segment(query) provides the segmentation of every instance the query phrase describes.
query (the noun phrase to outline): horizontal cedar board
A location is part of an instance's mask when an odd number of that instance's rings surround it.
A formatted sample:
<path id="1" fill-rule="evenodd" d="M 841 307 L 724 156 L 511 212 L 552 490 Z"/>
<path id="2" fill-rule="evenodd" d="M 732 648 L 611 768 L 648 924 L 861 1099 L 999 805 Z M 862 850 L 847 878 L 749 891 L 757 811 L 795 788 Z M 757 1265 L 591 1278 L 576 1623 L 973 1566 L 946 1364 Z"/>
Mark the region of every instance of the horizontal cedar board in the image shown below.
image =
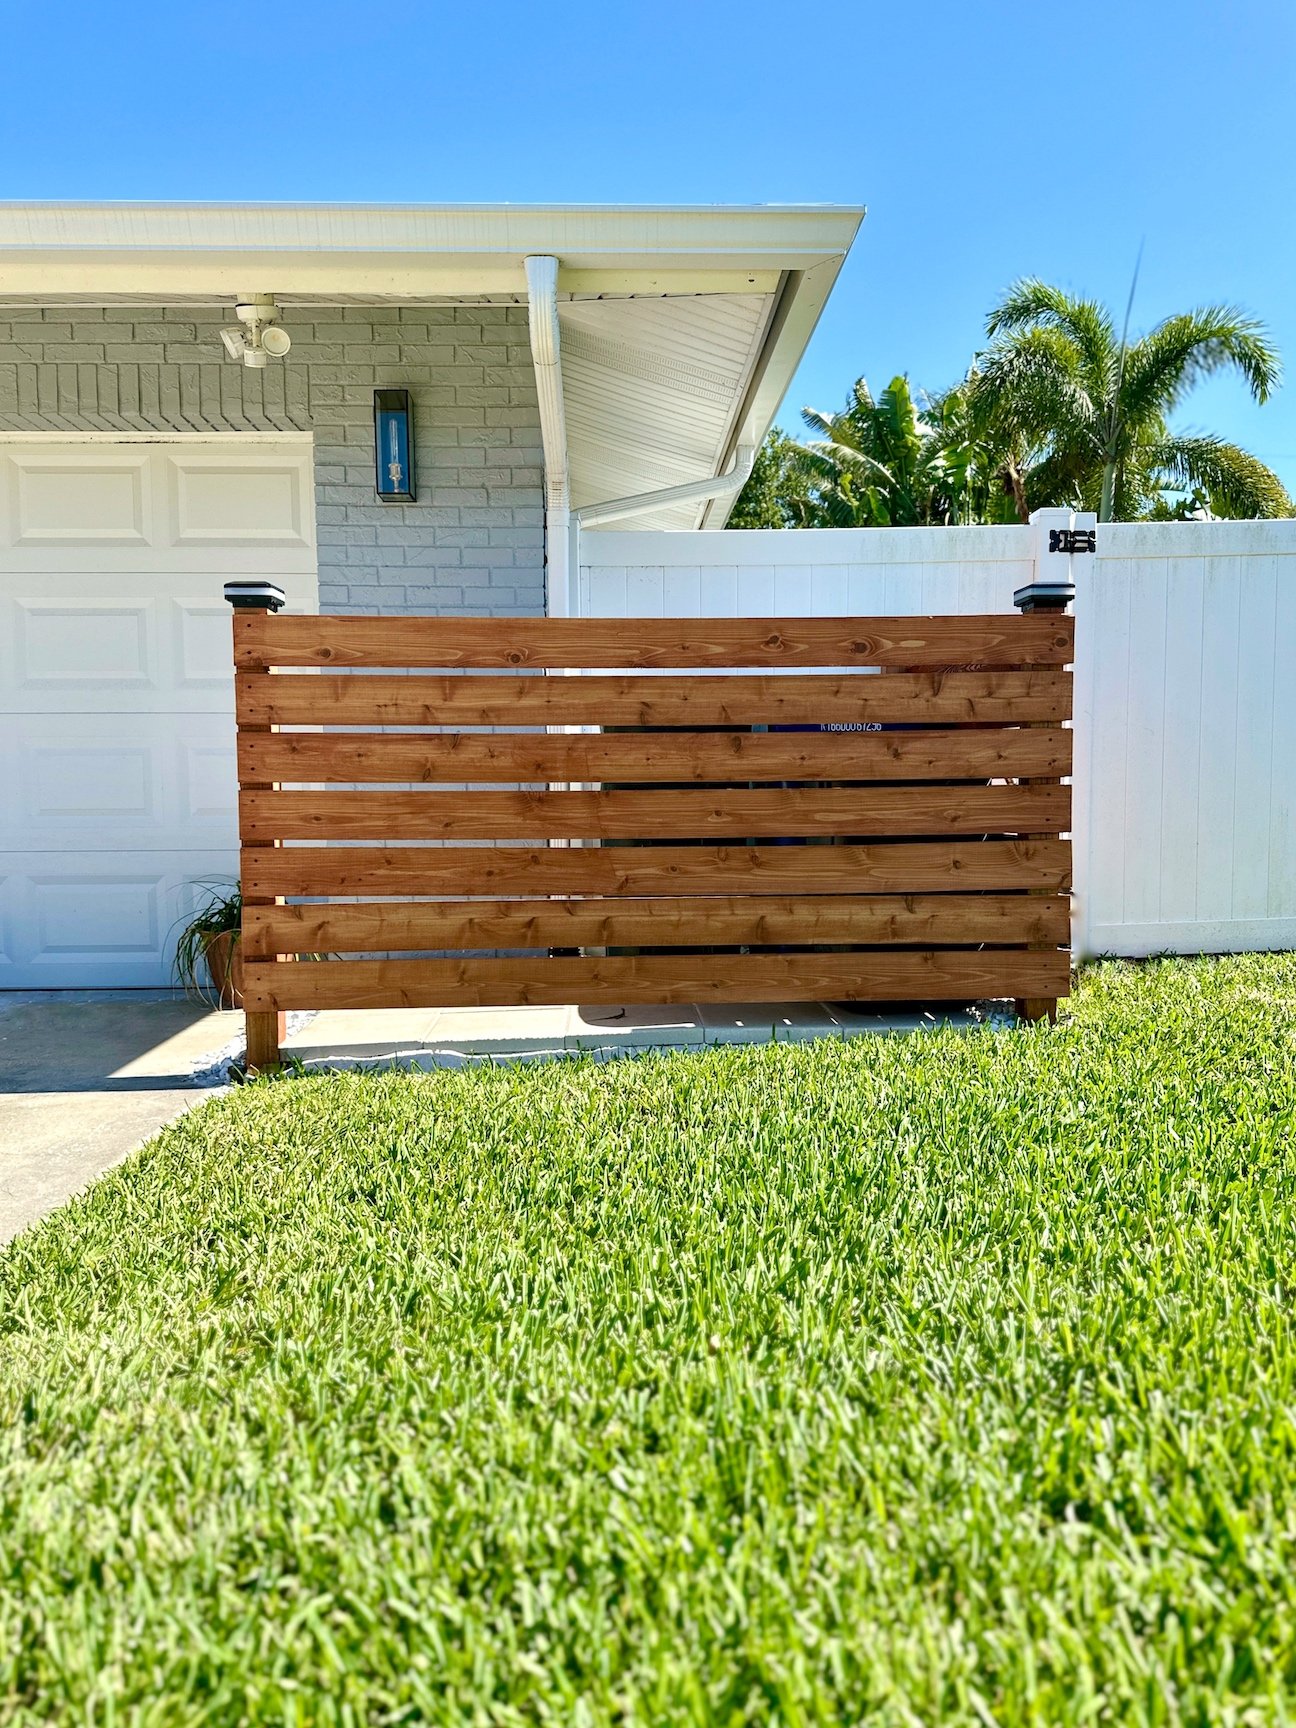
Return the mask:
<path id="1" fill-rule="evenodd" d="M 1071 673 L 1056 669 L 1005 671 L 757 675 L 593 675 L 568 678 L 533 675 L 396 676 L 352 674 L 241 673 L 236 679 L 236 708 L 240 725 L 434 725 L 447 726 L 557 724 L 672 726 L 849 723 L 1059 722 L 1071 717 Z"/>
<path id="2" fill-rule="evenodd" d="M 459 840 L 778 838 L 1009 833 L 1032 834 L 1060 833 L 1070 826 L 1070 787 L 1061 785 L 944 785 L 798 788 L 606 791 L 310 791 L 246 790 L 239 795 L 241 834 L 247 843 L 287 839 L 377 840 L 390 839 Z"/>
<path id="3" fill-rule="evenodd" d="M 734 894 L 899 893 L 1070 888 L 1072 846 L 1064 839 L 1007 841 L 983 840 L 880 844 L 872 846 L 674 846 L 617 848 L 413 847 L 377 848 L 248 846 L 242 852 L 241 879 L 245 897 L 309 896 L 408 897 L 420 895 L 673 894 L 720 896 Z"/>
<path id="4" fill-rule="evenodd" d="M 239 774 L 243 782 L 388 782 L 423 783 L 551 781 L 710 782 L 720 781 L 977 779 L 1063 776 L 1072 770 L 1072 732 L 1058 726 L 989 730 L 793 733 L 673 733 L 667 740 L 648 734 L 454 734 L 444 735 L 240 733 Z"/>
<path id="5" fill-rule="evenodd" d="M 245 612 L 235 618 L 235 662 L 237 666 L 515 668 L 696 668 L 851 665 L 887 667 L 1062 664 L 1072 659 L 1074 620 L 1055 614 L 845 618 L 719 619 L 449 619 L 434 617 L 274 616 Z"/>
<path id="6" fill-rule="evenodd" d="M 795 1000 L 965 1000 L 983 997 L 1054 998 L 1068 993 L 1070 957 L 1063 950 L 839 954 L 683 955 L 594 958 L 369 960 L 306 962 L 244 962 L 244 1001 L 250 1010 L 616 1003 L 777 1002 Z"/>
<path id="7" fill-rule="evenodd" d="M 693 899 L 598 900 L 590 899 L 244 907 L 243 944 L 245 957 L 269 958 L 277 953 L 332 954 L 414 950 L 625 946 L 646 947 L 812 944 L 937 946 L 943 944 L 1065 943 L 1069 939 L 1070 905 L 1063 896 L 954 894 Z"/>

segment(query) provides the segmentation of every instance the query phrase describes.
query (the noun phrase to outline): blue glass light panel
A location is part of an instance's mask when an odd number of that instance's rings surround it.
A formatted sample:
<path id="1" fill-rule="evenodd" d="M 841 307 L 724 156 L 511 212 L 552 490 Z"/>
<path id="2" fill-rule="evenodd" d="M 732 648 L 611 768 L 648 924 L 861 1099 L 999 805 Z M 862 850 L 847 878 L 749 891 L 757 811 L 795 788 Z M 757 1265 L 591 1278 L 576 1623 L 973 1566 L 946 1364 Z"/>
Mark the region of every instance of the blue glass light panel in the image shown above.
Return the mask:
<path id="1" fill-rule="evenodd" d="M 409 392 L 404 389 L 377 389 L 374 394 L 376 488 L 378 499 L 390 502 L 409 502 L 415 499 L 413 464 L 414 458 L 412 419 Z"/>

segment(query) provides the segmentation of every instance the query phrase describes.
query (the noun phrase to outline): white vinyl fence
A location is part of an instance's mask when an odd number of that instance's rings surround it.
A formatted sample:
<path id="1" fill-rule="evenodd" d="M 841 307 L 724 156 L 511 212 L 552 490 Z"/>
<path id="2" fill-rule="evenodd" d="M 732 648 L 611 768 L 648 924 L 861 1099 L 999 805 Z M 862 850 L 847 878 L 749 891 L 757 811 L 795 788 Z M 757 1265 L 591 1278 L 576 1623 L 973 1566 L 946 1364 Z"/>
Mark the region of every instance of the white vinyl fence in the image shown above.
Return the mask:
<path id="1" fill-rule="evenodd" d="M 1046 554 L 1048 521 L 1026 527 L 796 531 L 648 532 L 587 531 L 581 538 L 578 611 L 593 616 L 764 616 L 1009 611 L 1014 590 L 1068 562 L 1077 585 L 1075 840 L 1077 951 L 1082 955 L 1214 952 L 1296 947 L 1296 521 L 1106 525 L 1097 530 L 1097 555 L 1058 560 Z"/>

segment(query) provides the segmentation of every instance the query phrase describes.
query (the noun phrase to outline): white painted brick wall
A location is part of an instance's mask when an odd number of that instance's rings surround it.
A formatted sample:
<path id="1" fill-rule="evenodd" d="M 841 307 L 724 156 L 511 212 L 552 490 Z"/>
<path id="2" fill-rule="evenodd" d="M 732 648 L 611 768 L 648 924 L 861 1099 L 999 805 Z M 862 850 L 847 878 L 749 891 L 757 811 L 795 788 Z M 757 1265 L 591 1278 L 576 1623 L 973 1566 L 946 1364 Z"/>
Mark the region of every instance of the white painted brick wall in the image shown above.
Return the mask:
<path id="1" fill-rule="evenodd" d="M 294 342 L 289 358 L 258 371 L 225 360 L 217 330 L 233 319 L 230 308 L 49 307 L 0 315 L 0 431 L 314 431 L 321 608 L 326 610 L 528 615 L 544 613 L 542 455 L 525 307 L 361 307 L 288 309 L 282 319 Z M 372 398 L 380 385 L 410 388 L 415 419 L 417 503 L 381 505 L 374 496 Z"/>

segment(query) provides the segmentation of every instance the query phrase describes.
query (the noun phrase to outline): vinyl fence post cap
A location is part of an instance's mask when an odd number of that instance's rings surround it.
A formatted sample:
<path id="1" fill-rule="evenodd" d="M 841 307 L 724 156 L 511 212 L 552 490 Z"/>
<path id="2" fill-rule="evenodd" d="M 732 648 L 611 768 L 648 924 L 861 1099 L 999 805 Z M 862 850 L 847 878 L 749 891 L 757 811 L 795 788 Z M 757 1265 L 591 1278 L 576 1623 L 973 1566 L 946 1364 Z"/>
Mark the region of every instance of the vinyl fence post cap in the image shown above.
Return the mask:
<path id="1" fill-rule="evenodd" d="M 286 603 L 285 591 L 275 584 L 265 581 L 237 580 L 225 583 L 223 590 L 226 601 L 235 609 L 254 609 L 278 612 Z"/>
<path id="2" fill-rule="evenodd" d="M 1035 581 L 1015 591 L 1013 597 L 1013 605 L 1023 613 L 1040 612 L 1062 612 L 1074 601 L 1076 593 L 1075 582 L 1060 580 Z"/>

